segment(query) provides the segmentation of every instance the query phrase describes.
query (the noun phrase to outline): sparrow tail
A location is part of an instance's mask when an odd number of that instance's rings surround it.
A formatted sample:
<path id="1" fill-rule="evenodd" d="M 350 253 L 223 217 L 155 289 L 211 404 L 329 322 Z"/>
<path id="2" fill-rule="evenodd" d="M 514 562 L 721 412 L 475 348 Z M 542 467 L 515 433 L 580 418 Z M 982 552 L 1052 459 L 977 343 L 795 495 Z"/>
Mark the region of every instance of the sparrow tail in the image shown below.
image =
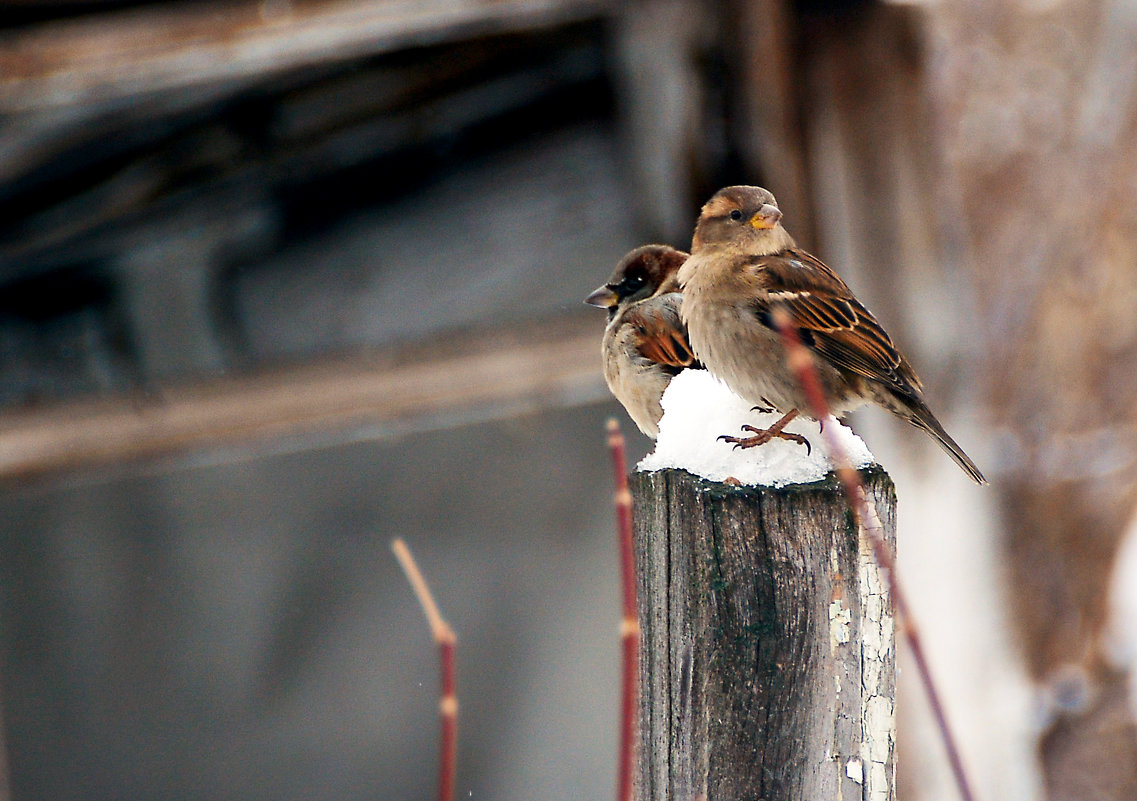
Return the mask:
<path id="1" fill-rule="evenodd" d="M 949 435 L 927 407 L 923 406 L 909 409 L 906 415 L 909 422 L 929 434 L 952 459 L 978 485 L 988 485 L 989 483 L 980 470 Z"/>

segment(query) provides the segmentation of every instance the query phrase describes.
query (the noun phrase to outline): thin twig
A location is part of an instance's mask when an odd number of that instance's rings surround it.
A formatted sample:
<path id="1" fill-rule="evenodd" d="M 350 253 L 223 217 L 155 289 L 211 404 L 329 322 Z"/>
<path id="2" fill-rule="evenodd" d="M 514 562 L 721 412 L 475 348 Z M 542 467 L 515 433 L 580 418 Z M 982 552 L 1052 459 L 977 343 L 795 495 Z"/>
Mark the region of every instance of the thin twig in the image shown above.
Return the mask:
<path id="1" fill-rule="evenodd" d="M 640 635 L 638 618 L 635 568 L 632 535 L 632 497 L 628 487 L 625 444 L 618 422 L 613 418 L 607 422 L 608 442 L 614 467 L 616 488 L 614 499 L 616 511 L 620 554 L 623 603 L 623 617 L 621 626 L 622 662 L 622 687 L 620 733 L 620 749 L 616 801 L 631 801 L 633 789 L 633 774 L 636 748 L 635 717 L 638 677 L 638 654 Z"/>
<path id="2" fill-rule="evenodd" d="M 396 538 L 392 543 L 392 549 L 415 593 L 427 619 L 434 639 L 439 648 L 441 681 L 440 716 L 441 733 L 440 738 L 439 801 L 453 801 L 456 779 L 457 749 L 457 726 L 458 704 L 456 693 L 455 665 L 456 659 L 456 635 L 441 615 L 429 588 L 410 551 L 402 539 Z"/>
<path id="3" fill-rule="evenodd" d="M 926 657 L 915 620 L 899 582 L 894 558 L 881 534 L 882 528 L 879 518 L 867 497 L 858 471 L 854 469 L 832 425 L 822 428 L 822 433 L 851 511 L 869 538 L 878 564 L 885 574 L 902 633 L 908 643 L 922 684 L 943 742 L 962 801 L 974 801 L 974 795 Z M 781 334 L 787 355 L 787 362 L 803 388 L 813 416 L 821 422 L 829 418 L 829 405 L 811 354 L 802 342 L 787 310 L 775 304 L 772 317 Z"/>

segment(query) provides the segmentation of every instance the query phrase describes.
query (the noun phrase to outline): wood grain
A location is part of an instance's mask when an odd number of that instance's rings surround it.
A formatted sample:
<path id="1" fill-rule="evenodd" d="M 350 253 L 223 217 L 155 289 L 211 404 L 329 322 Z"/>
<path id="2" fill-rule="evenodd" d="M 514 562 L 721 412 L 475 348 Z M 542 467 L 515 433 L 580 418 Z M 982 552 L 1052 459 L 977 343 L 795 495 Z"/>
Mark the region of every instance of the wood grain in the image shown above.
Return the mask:
<path id="1" fill-rule="evenodd" d="M 893 798 L 894 698 L 894 655 L 891 604 L 868 543 L 861 540 L 835 482 L 780 489 L 737 487 L 705 481 L 680 470 L 633 474 L 641 606 L 641 759 L 639 798 L 648 801 L 671 799 L 889 799 Z M 866 472 L 866 488 L 892 543 L 895 535 L 895 492 L 887 473 Z"/>

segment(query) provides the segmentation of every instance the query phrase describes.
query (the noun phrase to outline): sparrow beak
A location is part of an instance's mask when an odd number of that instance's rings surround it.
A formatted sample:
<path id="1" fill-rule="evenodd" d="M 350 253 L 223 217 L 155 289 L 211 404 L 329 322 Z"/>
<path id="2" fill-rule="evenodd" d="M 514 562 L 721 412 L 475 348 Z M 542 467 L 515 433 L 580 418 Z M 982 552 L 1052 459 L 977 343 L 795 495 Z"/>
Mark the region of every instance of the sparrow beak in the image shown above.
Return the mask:
<path id="1" fill-rule="evenodd" d="M 606 285 L 602 285 L 584 299 L 584 303 L 601 308 L 610 308 L 614 306 L 618 303 L 618 297 L 615 292 Z"/>
<path id="2" fill-rule="evenodd" d="M 781 211 L 775 206 L 768 204 L 764 204 L 759 211 L 750 218 L 749 223 L 754 229 L 770 229 L 775 227 L 779 222 L 782 217 Z"/>

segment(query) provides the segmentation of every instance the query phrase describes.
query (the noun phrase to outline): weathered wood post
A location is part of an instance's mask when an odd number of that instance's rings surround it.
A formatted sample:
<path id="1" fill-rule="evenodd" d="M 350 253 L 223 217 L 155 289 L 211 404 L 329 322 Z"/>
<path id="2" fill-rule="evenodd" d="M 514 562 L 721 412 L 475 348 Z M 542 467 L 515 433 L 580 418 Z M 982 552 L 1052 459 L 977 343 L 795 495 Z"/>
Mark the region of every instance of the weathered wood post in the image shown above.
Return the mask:
<path id="1" fill-rule="evenodd" d="M 889 801 L 893 798 L 894 696 L 893 618 L 887 585 L 874 560 L 871 545 L 854 521 L 836 480 L 779 489 L 726 485 L 670 469 L 632 474 L 641 618 L 640 765 L 638 792 L 639 801 L 813 801 L 817 799 L 867 799 Z M 862 472 L 867 498 L 874 504 L 888 542 L 895 543 L 895 494 L 892 482 L 881 469 Z"/>

